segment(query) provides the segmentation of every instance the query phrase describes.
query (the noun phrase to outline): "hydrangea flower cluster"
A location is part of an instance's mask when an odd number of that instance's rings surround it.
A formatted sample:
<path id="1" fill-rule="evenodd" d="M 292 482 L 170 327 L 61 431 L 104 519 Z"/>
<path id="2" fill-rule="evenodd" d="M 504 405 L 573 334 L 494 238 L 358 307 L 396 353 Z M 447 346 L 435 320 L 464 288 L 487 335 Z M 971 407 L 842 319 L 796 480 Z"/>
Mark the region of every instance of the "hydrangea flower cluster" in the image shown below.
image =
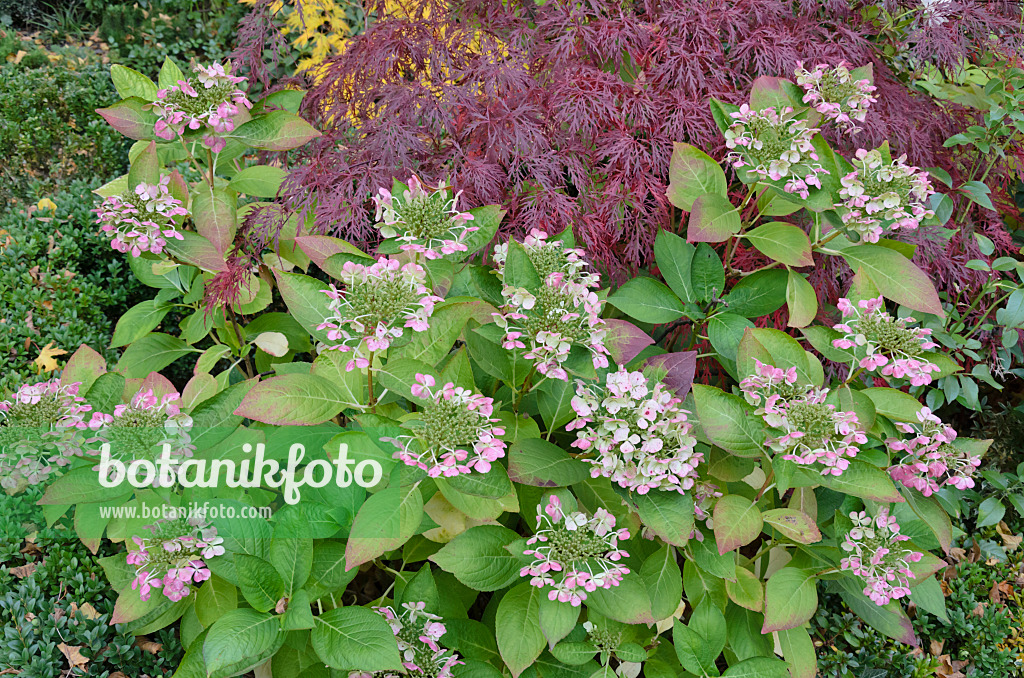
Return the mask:
<path id="1" fill-rule="evenodd" d="M 159 137 L 169 141 L 184 134 L 186 129 L 193 130 L 207 129 L 202 139 L 203 144 L 214 152 L 221 152 L 226 146 L 226 139 L 219 135 L 231 132 L 235 129 L 236 119 L 242 109 L 252 109 L 252 104 L 240 87 L 247 79 L 232 75 L 232 66 L 230 60 L 224 64 L 215 63 L 209 66 L 192 64 L 193 75 L 166 89 L 158 90 L 156 100 L 146 106 L 158 116 L 153 132 Z"/>
<path id="2" fill-rule="evenodd" d="M 619 562 L 629 554 L 619 549 L 618 541 L 630 538 L 627 529 L 614 530 L 616 518 L 600 507 L 591 518 L 578 511 L 565 513 L 558 496 L 550 495 L 547 505 L 538 509 L 537 528 L 534 535 L 526 543 L 534 548 L 525 550 L 523 554 L 536 558 L 531 564 L 521 569 L 520 576 L 531 576 L 530 584 L 541 589 L 549 587 L 548 598 L 553 601 L 568 602 L 575 607 L 580 606 L 589 593 L 601 588 L 607 589 L 618 585 L 630 570 Z"/>
<path id="3" fill-rule="evenodd" d="M 373 609 L 388 622 L 395 635 L 405 672 L 389 671 L 378 672 L 356 671 L 349 673 L 349 678 L 453 678 L 452 667 L 465 663 L 459 660 L 459 655 L 440 646 L 438 641 L 446 632 L 446 627 L 441 621 L 441 617 L 425 611 L 425 603 L 421 602 L 402 603 L 402 611 L 397 613 L 392 607 L 377 607 Z"/>
<path id="4" fill-rule="evenodd" d="M 33 384 L 24 384 L 6 400 L 0 401 L 0 487 L 13 490 L 24 483 L 32 485 L 44 482 L 55 468 L 68 464 L 67 457 L 78 451 L 81 441 L 80 431 L 86 428 L 85 415 L 92 409 L 78 393 L 80 382 L 63 386 L 57 378 Z"/>
<path id="5" fill-rule="evenodd" d="M 744 103 L 739 111 L 729 114 L 735 120 L 725 132 L 726 146 L 731 149 L 726 158 L 737 169 L 745 167 L 763 180 L 786 181 L 784 189 L 787 193 L 795 193 L 805 200 L 809 195 L 810 187 L 822 188 L 819 175 L 829 173 L 821 164 L 811 141 L 819 129 L 809 126 L 806 121 L 794 118 L 792 107 L 787 107 L 780 113 L 773 107 L 755 111 Z"/>
<path id="6" fill-rule="evenodd" d="M 878 100 L 871 94 L 877 89 L 866 79 L 855 80 L 844 61 L 834 68 L 826 64 L 818 64 L 812 71 L 808 71 L 800 62 L 795 72 L 797 82 L 805 91 L 803 102 L 808 104 L 826 118 L 834 121 L 847 131 L 855 133 L 861 131 L 856 122 L 864 122 L 868 107 Z"/>
<path id="7" fill-rule="evenodd" d="M 433 376 L 417 373 L 411 390 L 414 396 L 430 401 L 421 410 L 419 418 L 407 422 L 414 434 L 397 438 L 384 438 L 400 449 L 393 456 L 408 465 L 422 469 L 431 477 L 450 477 L 475 471 L 486 474 L 496 460 L 505 456 L 505 442 L 499 439 L 506 431 L 496 424 L 500 420 L 491 418 L 494 400 L 449 382 L 436 391 L 431 390 L 436 383 Z"/>
<path id="8" fill-rule="evenodd" d="M 371 353 L 388 349 L 394 340 L 402 337 L 406 327 L 418 333 L 427 330 L 435 304 L 444 300 L 440 297 L 433 295 L 427 286 L 425 269 L 414 263 L 402 264 L 393 258 L 381 257 L 373 265 L 345 262 L 340 277 L 345 289 L 338 289 L 333 284 L 324 293 L 330 298 L 329 309 L 330 316 L 317 327 L 327 331 L 328 340 L 340 343 L 325 346 L 326 349 L 353 353 L 353 359 L 347 363 L 346 370 L 369 367 Z"/>
<path id="9" fill-rule="evenodd" d="M 176 602 L 191 594 L 190 584 L 197 584 L 210 578 L 210 572 L 205 561 L 224 554 L 223 539 L 217 535 L 217 530 L 200 517 L 194 516 L 159 521 L 147 527 L 152 533 L 152 537 L 132 537 L 136 547 L 128 552 L 127 563 L 136 567 L 136 575 L 131 583 L 131 588 L 140 592 L 141 599 L 145 602 L 149 599 L 154 588 L 160 589 L 167 598 Z"/>
<path id="10" fill-rule="evenodd" d="M 182 202 L 171 195 L 169 189 L 170 176 L 164 174 L 156 185 L 142 183 L 118 196 L 109 196 L 95 209 L 102 231 L 110 237 L 112 249 L 138 257 L 144 252 L 161 253 L 166 246 L 168 238 L 182 240 L 183 236 L 178 231 L 174 218 L 190 214 Z"/>
<path id="11" fill-rule="evenodd" d="M 692 491 L 694 502 L 694 513 L 695 521 L 704 521 L 706 526 L 712 515 L 713 500 L 720 497 L 724 494 L 718 490 L 718 486 L 707 482 L 699 482 L 694 487 Z M 690 539 L 695 539 L 703 543 L 704 537 L 703 532 L 695 527 L 690 535 Z"/>
<path id="12" fill-rule="evenodd" d="M 880 368 L 883 376 L 897 379 L 908 378 L 913 386 L 928 385 L 932 380 L 931 373 L 942 370 L 923 356 L 924 352 L 938 345 L 930 340 L 931 329 L 909 326 L 915 318 L 894 318 L 885 309 L 883 298 L 879 297 L 860 301 L 855 306 L 849 299 L 841 298 L 837 304 L 845 322 L 835 325 L 834 329 L 845 334 L 842 338 L 832 341 L 836 348 L 854 351 L 859 367 L 868 371 L 874 371 Z"/>
<path id="13" fill-rule="evenodd" d="M 910 540 L 908 536 L 900 534 L 900 528 L 894 516 L 890 516 L 887 508 L 882 508 L 876 517 L 872 518 L 863 511 L 849 513 L 854 526 L 841 544 L 842 549 L 852 555 L 841 560 L 841 569 L 850 571 L 864 579 L 866 584 L 863 593 L 879 606 L 883 606 L 894 600 L 910 595 L 909 580 L 915 577 L 908 564 L 920 561 L 923 554 L 904 547 L 899 543 Z"/>
<path id="14" fill-rule="evenodd" d="M 400 250 L 424 254 L 427 259 L 436 259 L 446 255 L 468 251 L 465 239 L 472 232 L 479 228 L 467 224 L 475 219 L 469 212 L 462 212 L 456 207 L 461 191 L 452 197 L 442 181 L 431 191 L 426 190 L 418 178 L 413 174 L 401 196 L 395 196 L 385 188 L 381 188 L 373 199 L 376 204 L 376 220 L 380 222 L 379 229 L 384 238 L 395 238 L 402 243 Z"/>
<path id="15" fill-rule="evenodd" d="M 120 404 L 115 407 L 113 414 L 94 412 L 88 426 L 95 434 L 86 442 L 110 445 L 110 457 L 127 463 L 136 459 L 155 459 L 162 454 L 165 445 L 173 458 L 190 457 L 194 451 L 190 436 L 192 418 L 179 410 L 179 393 L 168 393 L 159 398 L 150 388 L 139 390 L 127 404 Z M 154 484 L 158 483 L 160 478 L 154 478 Z"/>
<path id="16" fill-rule="evenodd" d="M 917 229 L 922 220 L 934 216 L 934 212 L 925 206 L 934 191 L 927 173 L 905 163 L 905 155 L 887 164 L 878 149 L 870 151 L 859 149 L 855 153 L 854 171 L 841 178 L 842 189 L 838 192 L 843 201 L 835 204 L 846 227 L 856 232 L 867 242 L 877 242 L 886 229 L 894 231 Z"/>
<path id="17" fill-rule="evenodd" d="M 981 463 L 981 457 L 970 455 L 952 443 L 958 435 L 953 428 L 945 424 L 925 406 L 917 414 L 919 425 L 897 422 L 895 427 L 912 437 L 905 439 L 889 438 L 886 442 L 887 447 L 894 452 L 904 454 L 899 462 L 890 468 L 892 478 L 908 487 L 917 489 L 925 496 L 929 496 L 940 489 L 941 485 L 950 485 L 961 491 L 975 486 L 974 473 Z"/>
<path id="18" fill-rule="evenodd" d="M 758 406 L 757 412 L 769 427 L 782 430 L 782 435 L 766 442 L 776 452 L 784 453 L 782 458 L 803 465 L 821 464 L 821 475 L 841 475 L 849 466 L 849 459 L 856 457 L 859 445 L 867 442 L 866 436 L 857 429 L 858 419 L 854 412 L 840 411 L 824 401 L 829 390 L 797 385 L 796 368 L 782 369 L 755 360 L 755 374 L 743 380 L 740 386 L 748 402 Z"/>
<path id="19" fill-rule="evenodd" d="M 547 241 L 547 234 L 535 228 L 522 244 L 543 283 L 537 290 L 529 290 L 505 284 L 502 293 L 506 303 L 501 313 L 495 315 L 495 321 L 505 332 L 503 347 L 508 350 L 523 349 L 525 358 L 535 360 L 538 372 L 548 377 L 568 381 L 568 375 L 563 365 L 574 345 L 586 347 L 590 351 L 594 368 L 608 367 L 608 351 L 604 344 L 606 324 L 600 317 L 604 305 L 592 288 L 599 287 L 599 276 L 587 270 L 580 250 L 564 247 L 560 241 Z M 504 244 L 495 253 L 499 276 L 504 280 L 504 266 L 508 250 Z"/>
<path id="20" fill-rule="evenodd" d="M 696 439 L 691 435 L 692 425 L 687 422 L 687 412 L 679 407 L 680 400 L 660 381 L 651 385 L 643 372 L 630 372 L 624 367 L 607 375 L 605 388 L 593 387 L 577 380 L 576 394 L 570 404 L 578 417 L 565 428 L 570 431 L 579 429 L 573 446 L 597 456 L 586 460 L 592 464 L 591 475 L 608 477 L 624 488 L 644 494 L 654 489 L 684 492 L 694 487 L 697 477 L 696 467 L 703 459 L 702 453 L 695 451 Z"/>

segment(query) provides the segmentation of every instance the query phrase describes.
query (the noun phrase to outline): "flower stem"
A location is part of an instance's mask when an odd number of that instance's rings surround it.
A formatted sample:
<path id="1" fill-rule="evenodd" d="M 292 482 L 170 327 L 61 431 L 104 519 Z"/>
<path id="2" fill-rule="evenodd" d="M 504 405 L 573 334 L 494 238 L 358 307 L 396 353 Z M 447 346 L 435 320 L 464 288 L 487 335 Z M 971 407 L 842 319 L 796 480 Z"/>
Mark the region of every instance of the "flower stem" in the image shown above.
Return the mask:
<path id="1" fill-rule="evenodd" d="M 371 411 L 375 413 L 376 400 L 374 391 L 373 370 L 373 357 L 374 359 L 373 351 L 370 351 L 368 360 L 367 375 L 368 399 L 368 406 Z"/>

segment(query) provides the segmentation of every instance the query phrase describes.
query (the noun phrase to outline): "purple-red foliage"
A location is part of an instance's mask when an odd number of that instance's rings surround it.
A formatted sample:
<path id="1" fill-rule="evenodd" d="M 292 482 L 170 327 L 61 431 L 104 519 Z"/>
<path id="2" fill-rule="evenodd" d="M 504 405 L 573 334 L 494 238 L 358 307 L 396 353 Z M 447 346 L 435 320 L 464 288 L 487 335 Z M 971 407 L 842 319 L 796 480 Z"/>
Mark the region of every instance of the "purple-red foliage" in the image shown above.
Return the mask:
<path id="1" fill-rule="evenodd" d="M 618 274 L 646 263 L 657 230 L 672 227 L 673 210 L 665 196 L 672 141 L 688 141 L 721 158 L 724 144 L 708 110 L 709 96 L 737 104 L 745 100 L 751 82 L 760 75 L 790 76 L 799 62 L 873 64 L 879 100 L 854 144 L 871 148 L 887 139 L 896 154 L 906 153 L 915 165 L 955 168 L 941 143 L 963 126 L 964 113 L 940 108 L 932 99 L 907 87 L 888 66 L 880 51 L 888 37 L 845 0 L 639 0 L 552 0 L 540 7 L 527 0 L 408 0 L 407 17 L 384 14 L 383 0 L 367 0 L 367 8 L 375 18 L 344 54 L 332 59 L 305 99 L 305 113 L 325 134 L 302 151 L 305 156 L 288 177 L 282 194 L 287 210 L 313 210 L 317 230 L 357 241 L 373 240 L 371 193 L 414 172 L 430 182 L 450 178 L 468 206 L 497 203 L 509 210 L 505 228 L 519 232 L 535 226 L 556 233 L 571 224 L 598 264 Z M 906 50 L 948 69 L 994 35 L 1015 35 L 1021 10 L 999 0 L 992 2 L 948 2 L 949 16 L 944 22 L 914 26 Z M 237 57 L 255 69 L 261 68 L 262 45 L 272 33 L 265 13 L 250 20 Z M 964 269 L 948 258 L 937 270 L 938 277 L 960 275 Z M 849 139 L 831 137 L 839 151 L 856 150 Z M 926 251 L 942 261 L 943 242 Z M 894 11 L 909 3 L 889 0 Z"/>

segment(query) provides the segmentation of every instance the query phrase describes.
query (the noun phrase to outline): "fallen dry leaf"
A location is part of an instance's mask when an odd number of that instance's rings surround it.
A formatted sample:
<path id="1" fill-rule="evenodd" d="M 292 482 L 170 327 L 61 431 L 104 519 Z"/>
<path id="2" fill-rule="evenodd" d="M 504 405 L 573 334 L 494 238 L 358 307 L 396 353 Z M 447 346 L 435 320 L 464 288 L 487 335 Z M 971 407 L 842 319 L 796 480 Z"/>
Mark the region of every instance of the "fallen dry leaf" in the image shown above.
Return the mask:
<path id="1" fill-rule="evenodd" d="M 1004 596 L 1012 596 L 1013 588 L 1008 582 L 994 582 L 989 594 L 989 599 L 992 603 L 997 605 L 1003 602 Z"/>
<path id="2" fill-rule="evenodd" d="M 18 567 L 10 568 L 9 572 L 16 577 L 20 579 L 30 576 L 37 568 L 37 562 L 30 562 Z"/>
<path id="3" fill-rule="evenodd" d="M 938 658 L 940 662 L 940 666 L 936 668 L 936 675 L 945 678 L 966 678 L 965 674 L 959 670 L 966 662 L 951 661 L 950 655 L 943 655 Z"/>
<path id="4" fill-rule="evenodd" d="M 56 356 L 66 355 L 68 352 L 62 349 L 53 347 L 53 342 L 49 342 L 41 351 L 39 355 L 34 361 L 40 373 L 56 371 L 59 367 L 59 363 L 55 360 Z"/>
<path id="5" fill-rule="evenodd" d="M 86 603 L 79 607 L 76 603 L 71 603 L 71 613 L 73 616 L 76 612 L 80 612 L 85 618 L 92 620 L 97 619 L 100 615 L 96 609 L 90 604 Z"/>
<path id="6" fill-rule="evenodd" d="M 983 617 L 985 612 L 986 607 L 986 603 L 981 602 L 972 610 L 971 615 L 979 617 Z"/>
<path id="7" fill-rule="evenodd" d="M 83 668 L 88 664 L 89 660 L 80 653 L 83 646 L 70 646 L 64 643 L 59 643 L 58 648 L 64 656 L 71 668 Z"/>
<path id="8" fill-rule="evenodd" d="M 944 643 L 944 640 L 931 640 L 929 649 L 931 654 L 934 656 L 940 656 L 941 654 Z"/>
<path id="9" fill-rule="evenodd" d="M 145 636 L 136 637 L 135 646 L 145 651 L 154 654 L 159 653 L 163 648 L 162 644 L 156 642 L 151 640 Z"/>
<path id="10" fill-rule="evenodd" d="M 1001 521 L 996 528 L 996 532 L 1002 537 L 1004 550 L 1008 553 L 1011 553 L 1019 547 L 1024 539 L 1024 536 L 1018 535 L 1014 535 L 1005 522 Z"/>

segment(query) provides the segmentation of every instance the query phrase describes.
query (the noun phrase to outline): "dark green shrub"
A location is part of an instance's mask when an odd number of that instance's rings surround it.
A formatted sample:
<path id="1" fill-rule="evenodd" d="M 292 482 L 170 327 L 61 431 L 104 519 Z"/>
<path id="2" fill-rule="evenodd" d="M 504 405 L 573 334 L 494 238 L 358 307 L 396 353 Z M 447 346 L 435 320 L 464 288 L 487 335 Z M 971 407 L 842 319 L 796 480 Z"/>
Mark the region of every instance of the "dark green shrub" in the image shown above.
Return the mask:
<path id="1" fill-rule="evenodd" d="M 123 258 L 115 255 L 106 238 L 99 236 L 92 212 L 93 200 L 90 191 L 100 183 L 94 181 L 74 181 L 53 193 L 44 193 L 43 185 L 32 186 L 33 198 L 50 197 L 57 205 L 56 211 L 34 209 L 33 203 L 21 204 L 0 215 L 0 327 L 0 362 L 6 366 L 0 379 L 0 390 L 15 388 L 22 379 L 30 376 L 32 363 L 40 348 L 52 343 L 71 352 L 84 342 L 101 349 L 108 345 L 114 319 L 134 301 L 139 287 Z M 109 350 L 110 358 L 117 354 Z"/>
<path id="2" fill-rule="evenodd" d="M 76 648 L 87 663 L 72 674 L 104 677 L 116 672 L 132 676 L 162 676 L 171 674 L 181 657 L 180 643 L 173 632 L 161 631 L 150 638 L 161 647 L 155 652 L 136 646 L 135 637 L 122 626 L 108 625 L 115 602 L 97 559 L 118 550 L 108 544 L 96 556 L 90 553 L 63 522 L 46 529 L 42 512 L 35 504 L 43 490 L 32 487 L 27 493 L 13 497 L 0 493 L 0 601 L 0 672 L 12 672 L 25 678 L 53 678 L 69 675 L 70 666 L 61 648 Z M 27 566 L 36 568 L 26 575 L 25 569 L 12 574 L 12 568 Z"/>
<path id="3" fill-rule="evenodd" d="M 0 146 L 4 153 L 4 161 L 0 166 L 0 201 L 7 202 L 13 197 L 23 196 L 33 180 L 46 186 L 53 186 L 73 178 L 95 177 L 106 181 L 124 172 L 128 142 L 111 130 L 95 112 L 114 96 L 107 68 L 93 63 L 82 63 L 78 58 L 66 57 L 53 64 L 47 59 L 38 68 L 28 68 L 24 63 L 0 65 Z"/>

